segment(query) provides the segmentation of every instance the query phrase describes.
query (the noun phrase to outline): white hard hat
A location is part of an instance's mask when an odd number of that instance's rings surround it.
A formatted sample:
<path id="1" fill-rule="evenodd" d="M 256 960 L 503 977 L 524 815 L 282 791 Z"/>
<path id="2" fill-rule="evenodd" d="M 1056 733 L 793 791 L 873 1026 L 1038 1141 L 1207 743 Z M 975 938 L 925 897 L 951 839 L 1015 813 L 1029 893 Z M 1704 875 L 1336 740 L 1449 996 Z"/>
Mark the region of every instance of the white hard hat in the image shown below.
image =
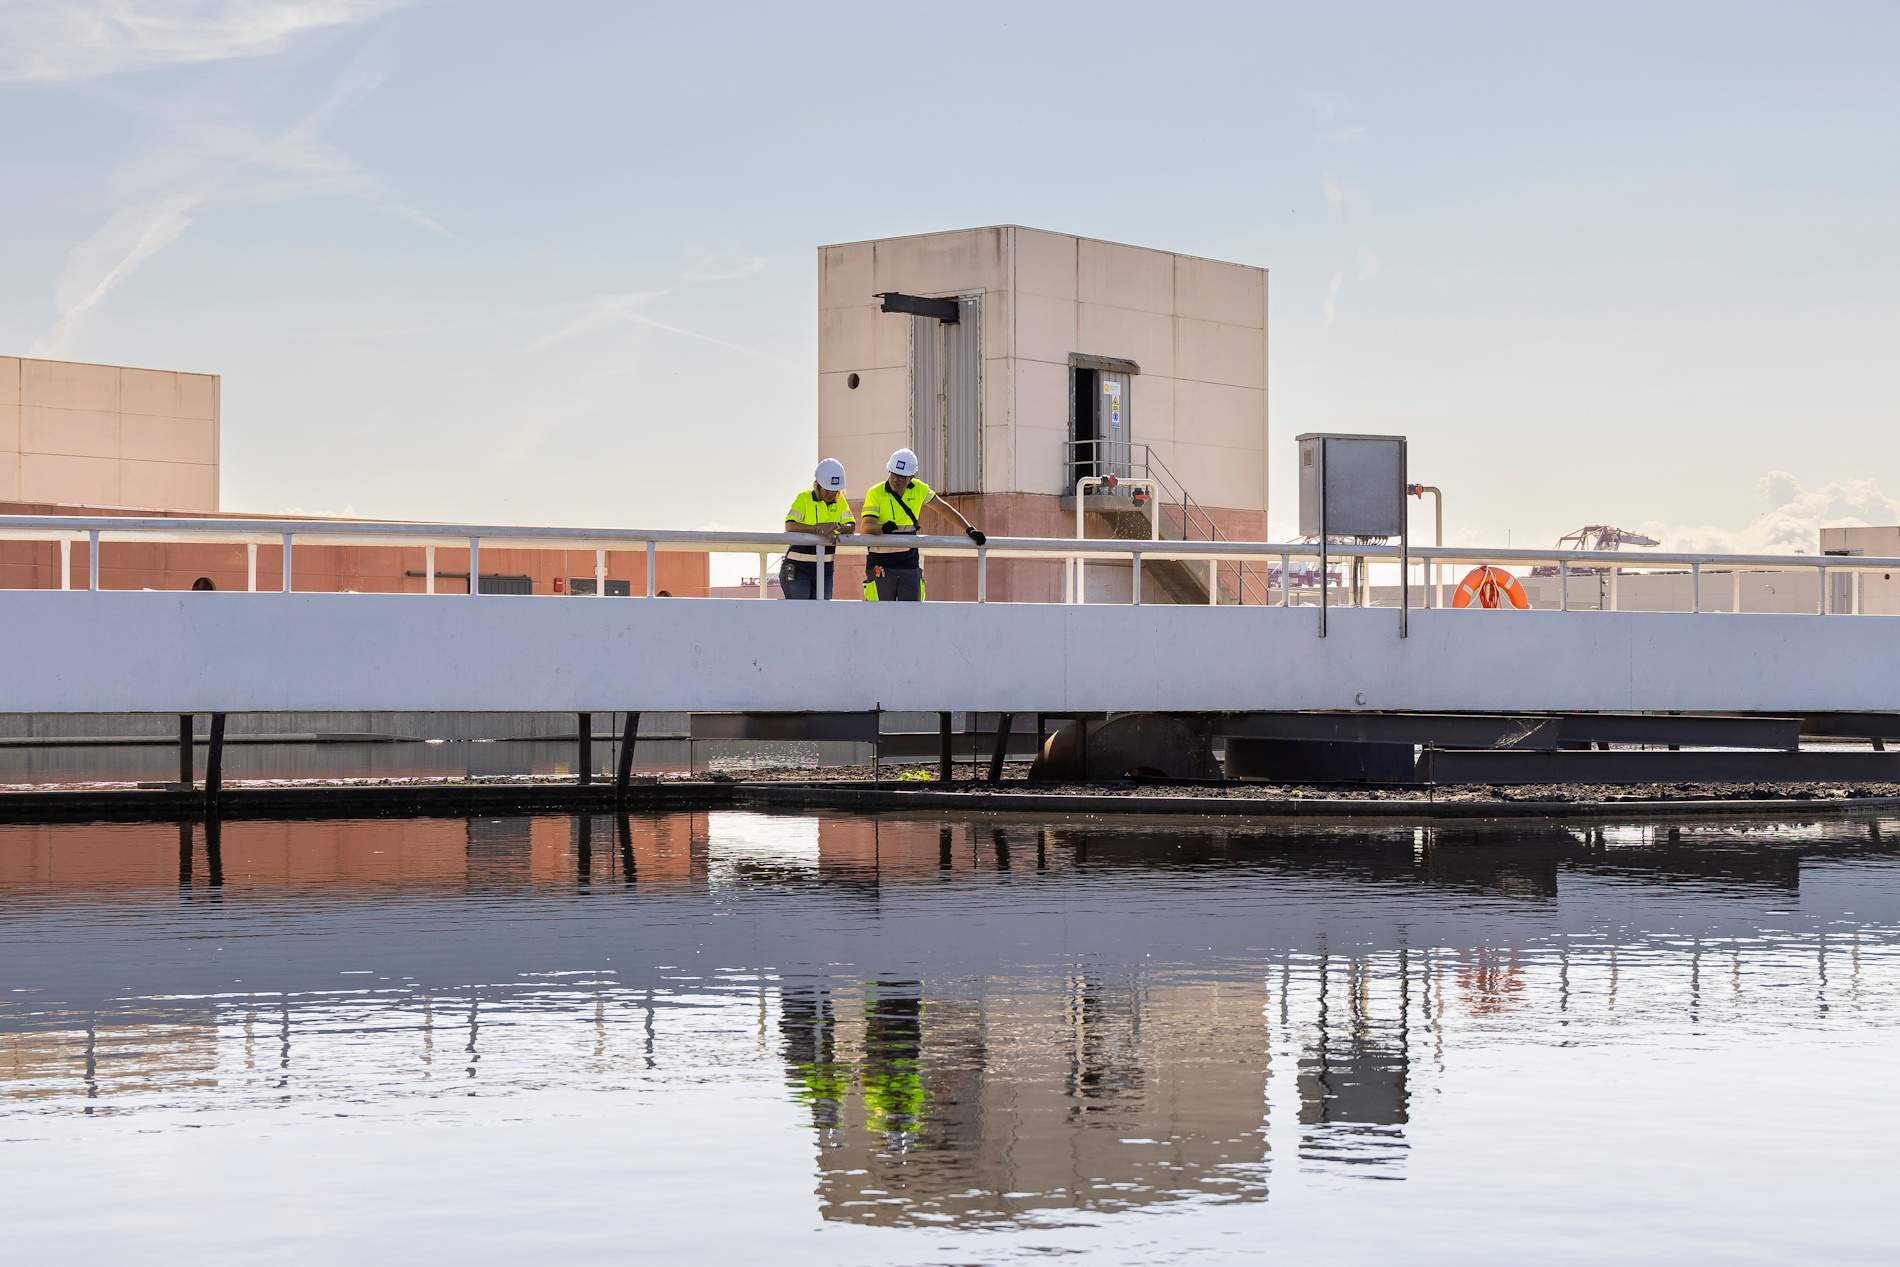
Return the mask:
<path id="1" fill-rule="evenodd" d="M 887 471 L 892 474 L 908 477 L 915 476 L 920 468 L 916 454 L 910 448 L 900 448 L 892 454 L 887 464 Z"/>
<path id="2" fill-rule="evenodd" d="M 825 458 L 817 465 L 813 479 L 822 489 L 833 492 L 841 492 L 846 486 L 846 470 L 841 462 L 833 458 Z"/>

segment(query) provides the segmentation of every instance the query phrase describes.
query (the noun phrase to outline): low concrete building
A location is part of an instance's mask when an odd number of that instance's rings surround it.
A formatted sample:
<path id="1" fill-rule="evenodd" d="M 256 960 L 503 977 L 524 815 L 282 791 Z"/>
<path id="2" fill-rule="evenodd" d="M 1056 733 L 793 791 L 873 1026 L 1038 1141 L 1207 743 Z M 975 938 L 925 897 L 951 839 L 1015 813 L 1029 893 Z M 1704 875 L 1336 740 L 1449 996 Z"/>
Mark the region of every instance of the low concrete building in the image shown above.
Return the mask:
<path id="1" fill-rule="evenodd" d="M 0 356 L 0 502 L 205 513 L 219 510 L 220 380 L 216 375 Z"/>
<path id="2" fill-rule="evenodd" d="M 0 356 L 0 515 L 219 516 L 220 378 L 215 375 Z M 250 559 L 244 545 L 106 541 L 101 550 L 99 586 L 110 589 L 188 589 L 201 580 L 218 589 L 245 589 L 250 582 Z M 430 587 L 425 549 L 325 543 L 296 545 L 292 580 L 299 591 L 423 592 Z M 592 593 L 596 582 L 593 551 L 497 549 L 482 551 L 482 590 L 500 593 Z M 61 551 L 53 542 L 0 542 L 0 589 L 58 588 L 62 575 Z M 656 586 L 674 596 L 706 596 L 710 561 L 704 551 L 661 551 L 656 558 Z M 644 549 L 608 552 L 608 595 L 643 592 L 647 573 Z M 468 592 L 468 550 L 444 548 L 436 553 L 436 590 L 445 593 Z M 282 575 L 281 547 L 263 544 L 256 553 L 259 588 L 278 589 Z M 84 548 L 72 554 L 68 579 L 77 588 L 91 584 Z M 311 518 L 260 511 L 243 517 Z"/>
<path id="3" fill-rule="evenodd" d="M 819 247 L 819 450 L 846 462 L 855 495 L 881 479 L 889 452 L 903 445 L 918 451 L 925 479 L 993 534 L 1069 538 L 1076 533 L 1072 500 L 1079 477 L 1106 474 L 1157 481 L 1164 537 L 1265 539 L 1267 499 L 1267 272 L 1262 268 L 1016 226 L 999 226 Z M 997 599 L 1060 601 L 1064 582 L 1059 564 L 1000 561 L 989 573 L 989 593 Z M 1146 535 L 1146 509 L 1125 493 L 1088 502 L 1090 536 Z M 1205 601 L 1205 578 L 1158 563 L 1145 573 L 1150 601 Z M 973 597 L 975 569 L 967 561 L 927 563 L 932 597 Z M 1090 597 L 1111 598 L 1128 587 L 1128 567 L 1091 566 Z M 883 301 L 890 294 L 952 303 L 921 315 L 905 300 Z"/>

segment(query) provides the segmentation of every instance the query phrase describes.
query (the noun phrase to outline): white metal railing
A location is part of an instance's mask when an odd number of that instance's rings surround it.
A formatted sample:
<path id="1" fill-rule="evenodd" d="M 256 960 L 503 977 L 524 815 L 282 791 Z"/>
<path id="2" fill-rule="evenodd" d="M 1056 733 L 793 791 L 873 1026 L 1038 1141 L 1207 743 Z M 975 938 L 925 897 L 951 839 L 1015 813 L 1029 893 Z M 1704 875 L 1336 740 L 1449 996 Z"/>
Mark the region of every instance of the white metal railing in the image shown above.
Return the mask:
<path id="1" fill-rule="evenodd" d="M 812 546 L 815 539 L 803 534 L 631 529 L 585 529 L 381 521 L 155 518 L 108 516 L 0 516 L 0 542 L 57 543 L 60 556 L 60 589 L 71 589 L 73 547 L 86 549 L 88 589 L 99 590 L 101 550 L 109 542 L 242 544 L 247 547 L 248 590 L 257 591 L 257 546 L 279 546 L 283 552 L 279 591 L 294 592 L 294 546 L 317 544 L 425 548 L 426 593 L 434 593 L 434 551 L 441 547 L 469 551 L 470 596 L 480 596 L 481 548 L 594 551 L 597 597 L 605 597 L 608 552 L 645 552 L 645 597 L 656 595 L 657 556 L 664 551 L 755 554 L 759 562 L 758 597 L 767 597 L 768 558 L 792 545 Z M 1814 573 L 1818 614 L 1860 614 L 1862 575 L 1900 571 L 1900 558 L 1830 555 L 1755 555 L 1643 552 L 1639 562 L 1625 552 L 1412 546 L 1409 553 L 1414 606 L 1443 606 L 1443 580 L 1432 580 L 1445 565 L 1557 566 L 1564 610 L 1568 610 L 1572 567 L 1588 567 L 1608 580 L 1604 610 L 1617 610 L 1618 578 L 1623 573 L 1688 572 L 1693 598 L 1689 610 L 1701 612 L 1704 574 L 1731 577 L 1731 607 L 1718 610 L 1741 611 L 1741 576 L 1756 572 Z M 1130 602 L 1143 603 L 1142 562 L 1277 563 L 1279 582 L 1269 597 L 1270 606 L 1289 606 L 1319 598 L 1289 586 L 1292 560 L 1318 559 L 1318 543 L 1096 539 L 992 538 L 982 547 L 963 537 L 918 536 L 903 539 L 930 555 L 976 559 L 976 602 L 988 602 L 988 564 L 991 559 L 1035 559 L 1065 564 L 1079 576 L 1068 601 L 1086 602 L 1086 590 L 1079 582 L 1087 563 L 1132 564 Z M 1400 552 L 1398 543 L 1333 543 L 1329 555 L 1389 562 L 1396 574 Z M 1829 573 L 1844 573 L 1854 578 L 1839 612 L 1830 601 Z M 839 555 L 862 553 L 867 539 L 844 538 Z M 1345 595 L 1345 605 L 1371 605 L 1369 590 Z"/>

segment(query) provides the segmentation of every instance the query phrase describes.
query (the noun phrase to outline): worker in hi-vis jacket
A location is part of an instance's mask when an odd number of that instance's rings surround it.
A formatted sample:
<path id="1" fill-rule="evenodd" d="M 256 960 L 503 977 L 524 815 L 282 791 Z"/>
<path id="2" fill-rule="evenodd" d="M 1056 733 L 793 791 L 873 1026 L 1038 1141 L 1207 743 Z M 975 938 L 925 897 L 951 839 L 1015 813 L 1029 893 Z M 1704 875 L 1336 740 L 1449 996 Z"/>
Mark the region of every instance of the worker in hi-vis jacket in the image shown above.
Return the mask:
<path id="1" fill-rule="evenodd" d="M 933 503 L 957 520 L 972 541 L 983 545 L 987 537 L 952 506 L 938 499 L 934 489 L 917 477 L 919 465 L 915 452 L 903 447 L 892 454 L 887 464 L 887 478 L 867 491 L 859 512 L 862 532 L 885 540 L 879 544 L 868 543 L 864 595 L 866 601 L 921 601 L 926 598 L 920 553 L 916 545 L 903 543 L 901 538 L 919 535 L 922 510 Z"/>

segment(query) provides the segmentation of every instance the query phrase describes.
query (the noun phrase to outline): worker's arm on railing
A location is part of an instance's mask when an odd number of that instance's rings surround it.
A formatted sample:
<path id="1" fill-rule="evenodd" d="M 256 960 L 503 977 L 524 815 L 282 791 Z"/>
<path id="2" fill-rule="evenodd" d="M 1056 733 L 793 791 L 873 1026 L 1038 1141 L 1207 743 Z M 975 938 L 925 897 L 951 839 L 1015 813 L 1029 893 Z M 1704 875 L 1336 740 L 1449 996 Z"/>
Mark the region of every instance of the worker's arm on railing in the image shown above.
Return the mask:
<path id="1" fill-rule="evenodd" d="M 969 537 L 979 545 L 986 543 L 986 536 L 978 529 L 955 507 L 941 498 L 933 498 L 930 504 L 937 506 L 956 519 Z"/>
<path id="2" fill-rule="evenodd" d="M 828 542 L 835 542 L 840 536 L 850 534 L 854 529 L 850 523 L 822 523 L 815 525 L 809 525 L 790 520 L 785 520 L 785 529 L 788 533 L 817 536 Z"/>

